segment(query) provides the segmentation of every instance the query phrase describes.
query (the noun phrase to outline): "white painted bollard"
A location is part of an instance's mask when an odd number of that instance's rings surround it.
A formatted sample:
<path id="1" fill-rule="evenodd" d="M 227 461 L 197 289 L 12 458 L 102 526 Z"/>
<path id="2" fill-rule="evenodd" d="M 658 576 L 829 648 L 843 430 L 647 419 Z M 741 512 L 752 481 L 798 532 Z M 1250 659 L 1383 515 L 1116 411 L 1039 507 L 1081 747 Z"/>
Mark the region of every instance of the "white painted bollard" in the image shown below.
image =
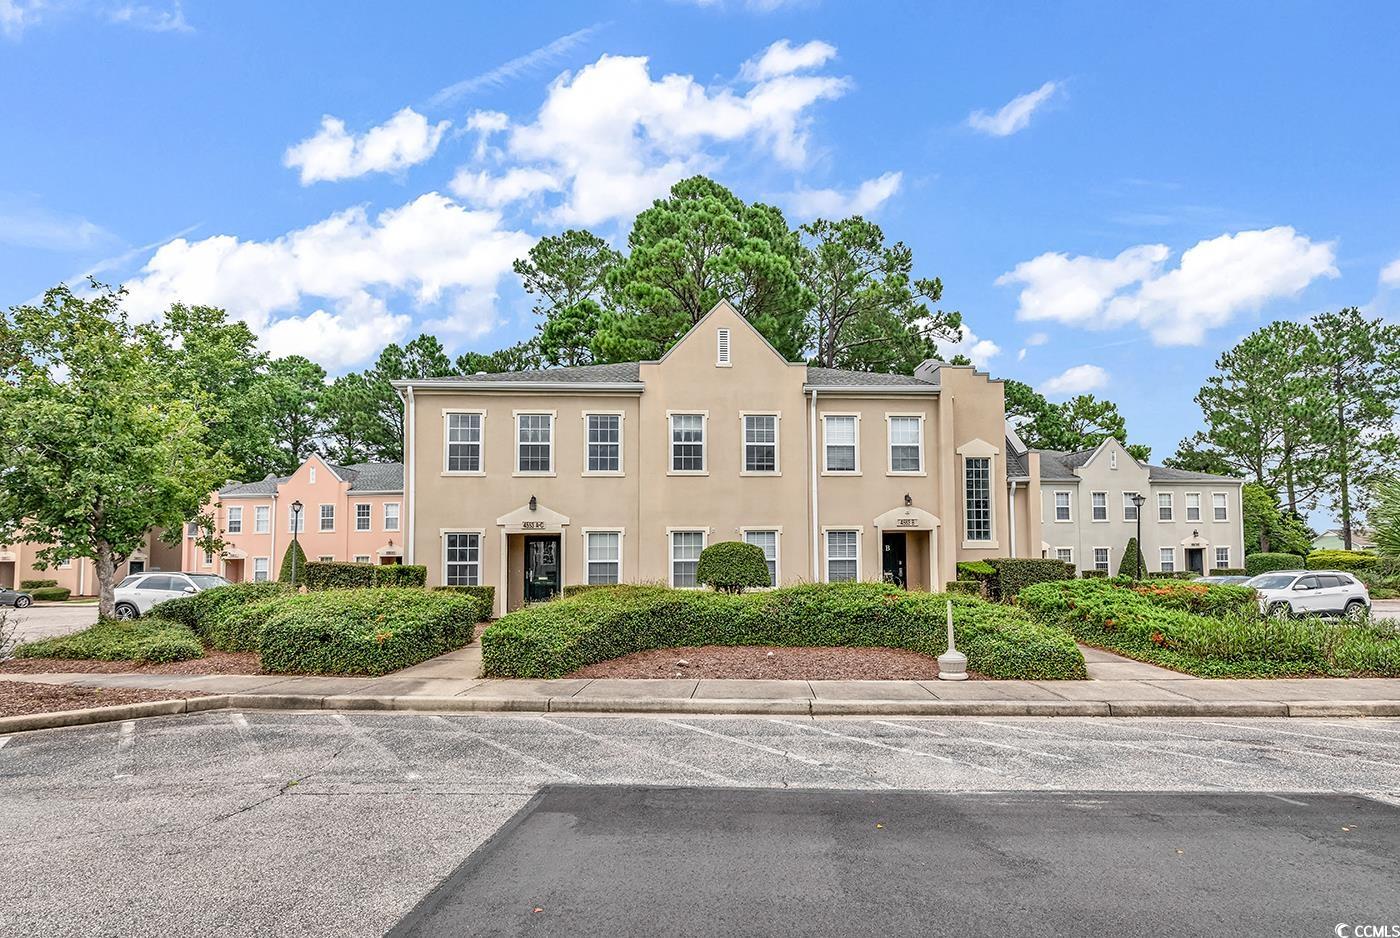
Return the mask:
<path id="1" fill-rule="evenodd" d="M 954 642 L 953 611 L 951 599 L 947 603 L 947 627 L 948 647 L 945 653 L 937 658 L 939 669 L 938 679 L 942 680 L 955 681 L 962 681 L 968 679 L 966 670 L 967 660 L 966 656 L 956 650 Z"/>

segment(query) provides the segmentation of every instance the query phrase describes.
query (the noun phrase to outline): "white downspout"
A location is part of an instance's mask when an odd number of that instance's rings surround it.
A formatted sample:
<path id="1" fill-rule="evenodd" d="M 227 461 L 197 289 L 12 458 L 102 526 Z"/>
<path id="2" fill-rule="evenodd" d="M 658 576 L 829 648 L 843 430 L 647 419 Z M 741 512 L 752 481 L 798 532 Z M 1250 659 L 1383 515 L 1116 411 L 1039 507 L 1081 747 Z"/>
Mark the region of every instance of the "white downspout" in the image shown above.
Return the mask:
<path id="1" fill-rule="evenodd" d="M 811 517 L 812 583 L 822 582 L 820 574 L 820 537 L 818 491 L 818 454 L 819 444 L 817 434 L 817 391 L 814 387 L 811 392 L 809 419 L 811 493 Z"/>
<path id="2" fill-rule="evenodd" d="M 270 537 L 271 541 L 269 561 L 268 577 L 269 581 L 277 581 L 280 577 L 280 568 L 273 565 L 278 563 L 277 545 L 278 517 L 277 507 L 278 499 L 278 486 L 274 485 L 270 511 Z M 256 520 L 256 508 L 254 518 Z M 255 577 L 255 570 L 252 575 Z"/>
<path id="3" fill-rule="evenodd" d="M 1017 557 L 1016 548 L 1016 519 L 1015 500 L 1016 482 L 1012 480 L 1009 484 L 1008 509 L 1009 541 L 1009 556 L 1013 558 Z"/>
<path id="4" fill-rule="evenodd" d="M 408 418 L 405 430 L 405 472 L 406 476 L 404 516 L 404 564 L 414 564 L 414 518 L 416 512 L 414 458 L 414 452 L 416 448 L 416 402 L 412 386 L 406 387 L 407 413 Z"/>

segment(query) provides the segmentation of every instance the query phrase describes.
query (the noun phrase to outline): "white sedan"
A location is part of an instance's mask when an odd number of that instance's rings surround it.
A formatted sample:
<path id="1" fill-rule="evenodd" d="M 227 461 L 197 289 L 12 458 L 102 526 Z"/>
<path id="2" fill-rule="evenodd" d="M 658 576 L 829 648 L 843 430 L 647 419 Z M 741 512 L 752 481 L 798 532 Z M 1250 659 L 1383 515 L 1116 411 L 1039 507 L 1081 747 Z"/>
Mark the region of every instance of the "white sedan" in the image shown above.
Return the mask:
<path id="1" fill-rule="evenodd" d="M 1353 620 L 1363 620 L 1370 614 L 1371 602 L 1367 588 L 1351 574 L 1339 571 L 1276 571 L 1257 575 L 1244 584 L 1254 589 L 1259 595 L 1260 610 L 1270 615 L 1325 616 L 1343 615 Z"/>
<path id="2" fill-rule="evenodd" d="M 151 608 L 162 601 L 196 593 L 207 589 L 230 584 L 224 577 L 210 574 L 195 574 L 152 572 L 127 576 L 114 590 L 115 612 L 118 619 L 134 619 L 149 612 Z"/>

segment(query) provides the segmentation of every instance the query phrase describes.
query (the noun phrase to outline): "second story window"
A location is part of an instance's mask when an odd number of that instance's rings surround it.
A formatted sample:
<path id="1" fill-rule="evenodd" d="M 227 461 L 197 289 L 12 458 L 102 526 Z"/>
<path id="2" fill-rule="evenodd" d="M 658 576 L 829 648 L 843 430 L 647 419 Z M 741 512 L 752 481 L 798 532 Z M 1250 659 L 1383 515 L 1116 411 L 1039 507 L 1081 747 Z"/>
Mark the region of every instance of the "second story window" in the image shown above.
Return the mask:
<path id="1" fill-rule="evenodd" d="M 372 506 L 367 503 L 360 503 L 355 505 L 355 530 L 362 532 L 371 530 L 372 516 Z"/>
<path id="2" fill-rule="evenodd" d="M 1107 496 L 1107 492 L 1093 492 L 1091 495 L 1091 515 L 1093 521 L 1107 521 L 1108 517 Z"/>
<path id="3" fill-rule="evenodd" d="M 260 534 L 266 534 L 270 532 L 270 520 L 271 510 L 270 506 L 255 506 L 254 523 L 254 532 Z"/>
<path id="4" fill-rule="evenodd" d="M 480 472 L 482 468 L 481 452 L 482 442 L 482 415 L 478 413 L 448 413 L 446 417 L 446 472 Z"/>
<path id="5" fill-rule="evenodd" d="M 990 541 L 992 537 L 991 470 L 991 460 L 987 457 L 967 457 L 965 463 L 966 541 Z"/>
<path id="6" fill-rule="evenodd" d="M 777 425 L 778 419 L 776 415 L 745 415 L 743 419 L 744 427 L 744 471 L 750 473 L 776 473 L 778 468 L 777 457 Z"/>
<path id="7" fill-rule="evenodd" d="M 288 529 L 289 533 L 304 533 L 306 528 L 306 521 L 307 509 L 303 508 L 300 512 L 294 512 L 289 506 L 287 514 L 288 516 Z"/>
<path id="8" fill-rule="evenodd" d="M 857 419 L 856 415 L 825 415 L 823 419 L 824 433 L 824 471 L 831 473 L 858 473 L 857 444 L 858 440 Z"/>
<path id="9" fill-rule="evenodd" d="M 1122 493 L 1123 507 L 1123 521 L 1136 521 L 1138 517 L 1138 509 L 1134 499 L 1134 493 Z"/>
<path id="10" fill-rule="evenodd" d="M 1214 521 L 1228 521 L 1228 502 L 1226 493 L 1212 493 L 1213 517 Z"/>
<path id="11" fill-rule="evenodd" d="M 916 416 L 889 416 L 888 421 L 890 471 L 894 473 L 919 473 L 923 471 L 922 458 L 922 419 Z"/>
<path id="12" fill-rule="evenodd" d="M 1157 497 L 1159 521 L 1172 521 L 1174 516 L 1173 507 L 1173 495 L 1170 493 L 1159 493 Z"/>
<path id="13" fill-rule="evenodd" d="M 553 471 L 552 454 L 552 437 L 553 415 L 540 413 L 517 413 L 517 471 L 523 473 L 549 473 Z"/>
<path id="14" fill-rule="evenodd" d="M 589 414 L 585 416 L 587 441 L 586 466 L 588 472 L 613 473 L 621 472 L 621 414 Z"/>
<path id="15" fill-rule="evenodd" d="M 1199 521 L 1201 518 L 1201 497 L 1200 493 L 1188 493 L 1185 495 L 1186 515 L 1186 521 Z"/>
<path id="16" fill-rule="evenodd" d="M 703 414 L 672 414 L 670 418 L 671 436 L 671 472 L 704 472 L 706 467 L 705 462 L 705 446 L 704 431 L 705 419 Z"/>
<path id="17" fill-rule="evenodd" d="M 400 524 L 400 507 L 399 503 L 386 503 L 384 507 L 384 531 L 398 531 Z"/>
<path id="18" fill-rule="evenodd" d="M 1068 491 L 1056 491 L 1054 494 L 1054 507 L 1055 515 L 1054 520 L 1058 522 L 1067 522 L 1071 520 L 1071 493 Z"/>
<path id="19" fill-rule="evenodd" d="M 335 525 L 335 508 L 334 504 L 323 504 L 319 506 L 319 530 L 323 532 L 334 531 Z"/>
<path id="20" fill-rule="evenodd" d="M 243 507 L 239 506 L 235 506 L 228 509 L 226 531 L 230 534 L 238 534 L 242 532 Z"/>

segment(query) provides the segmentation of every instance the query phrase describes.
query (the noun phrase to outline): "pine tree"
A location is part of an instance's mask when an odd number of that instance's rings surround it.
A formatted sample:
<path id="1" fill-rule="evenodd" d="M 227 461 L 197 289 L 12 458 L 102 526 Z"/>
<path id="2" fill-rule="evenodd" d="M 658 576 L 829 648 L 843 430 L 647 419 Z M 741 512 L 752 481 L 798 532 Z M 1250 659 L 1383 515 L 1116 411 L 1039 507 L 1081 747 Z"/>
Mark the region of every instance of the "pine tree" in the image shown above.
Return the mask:
<path id="1" fill-rule="evenodd" d="M 1138 577 L 1140 568 L 1139 549 L 1136 537 L 1131 536 L 1123 553 L 1118 572 L 1120 576 Z"/>
<path id="2" fill-rule="evenodd" d="M 304 582 L 307 560 L 306 556 L 298 541 L 293 540 L 288 546 L 283 558 L 278 581 L 292 583 L 294 569 L 297 582 Z"/>

